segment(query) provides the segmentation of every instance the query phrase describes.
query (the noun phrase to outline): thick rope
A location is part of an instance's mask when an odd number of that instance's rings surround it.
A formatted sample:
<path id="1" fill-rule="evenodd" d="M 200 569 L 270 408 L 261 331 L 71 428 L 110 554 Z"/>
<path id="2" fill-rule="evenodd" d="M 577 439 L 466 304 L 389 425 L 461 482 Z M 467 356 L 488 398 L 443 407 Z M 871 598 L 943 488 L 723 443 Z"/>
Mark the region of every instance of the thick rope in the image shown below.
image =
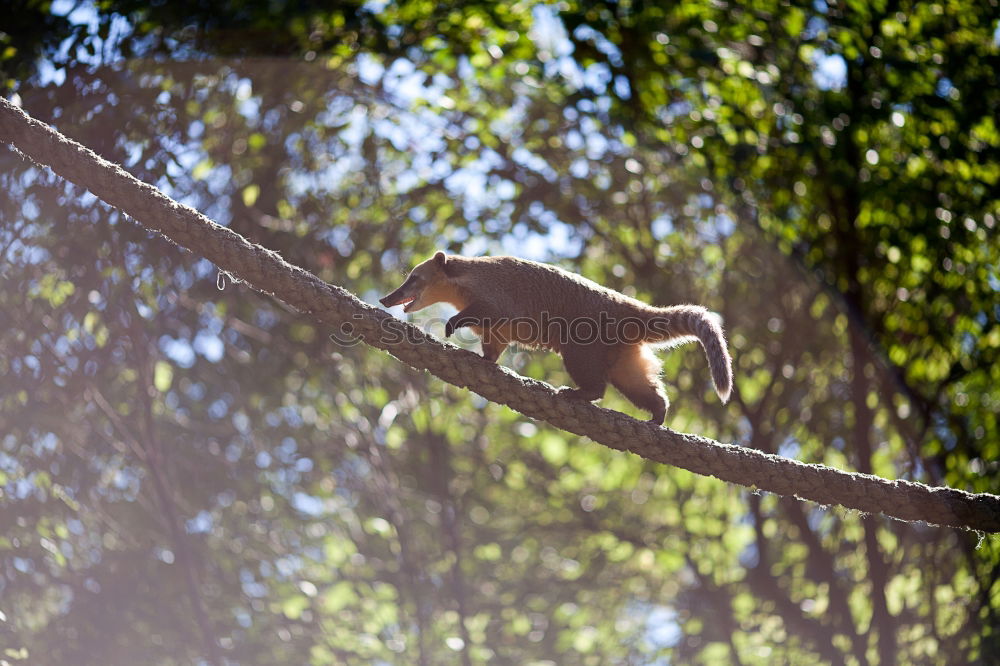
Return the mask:
<path id="1" fill-rule="evenodd" d="M 275 296 L 325 326 L 351 331 L 367 343 L 386 351 L 416 369 L 422 369 L 451 384 L 470 389 L 489 400 L 509 406 L 527 416 L 622 451 L 756 489 L 830 505 L 837 504 L 866 513 L 881 513 L 895 519 L 1000 533 L 1000 496 L 959 490 L 842 471 L 822 465 L 804 463 L 642 422 L 617 412 L 557 396 L 552 386 L 518 375 L 475 354 L 430 337 L 417 328 L 359 300 L 349 292 L 283 260 L 278 254 L 251 242 L 187 206 L 179 203 L 30 116 L 0 97 L 0 140 L 70 181 L 85 188 L 145 226 L 206 259 L 261 292 Z"/>

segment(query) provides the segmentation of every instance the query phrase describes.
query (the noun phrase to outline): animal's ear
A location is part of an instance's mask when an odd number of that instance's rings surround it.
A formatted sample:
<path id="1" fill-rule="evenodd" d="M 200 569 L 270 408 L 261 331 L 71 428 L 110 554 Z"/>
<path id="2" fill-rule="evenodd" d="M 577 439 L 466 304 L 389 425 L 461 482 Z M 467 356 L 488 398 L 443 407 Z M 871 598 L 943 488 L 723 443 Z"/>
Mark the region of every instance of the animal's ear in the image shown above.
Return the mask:
<path id="1" fill-rule="evenodd" d="M 454 261 L 449 261 L 447 255 L 443 252 L 439 251 L 433 256 L 434 265 L 442 274 L 448 277 L 455 277 L 454 272 L 456 265 Z"/>

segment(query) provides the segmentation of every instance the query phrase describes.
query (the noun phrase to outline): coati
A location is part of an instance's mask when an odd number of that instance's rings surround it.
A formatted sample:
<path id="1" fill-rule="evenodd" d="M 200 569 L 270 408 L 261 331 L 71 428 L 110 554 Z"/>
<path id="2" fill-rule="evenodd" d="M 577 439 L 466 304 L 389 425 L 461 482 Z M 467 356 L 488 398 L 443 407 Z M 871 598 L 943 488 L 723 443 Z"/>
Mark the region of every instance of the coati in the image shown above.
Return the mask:
<path id="1" fill-rule="evenodd" d="M 439 252 L 413 269 L 401 286 L 379 301 L 386 307 L 404 304 L 404 312 L 414 312 L 439 302 L 449 303 L 460 311 L 446 322 L 445 337 L 462 327 L 470 327 L 481 339 L 483 357 L 495 362 L 510 343 L 556 351 L 562 355 L 566 369 L 579 388 L 562 387 L 559 392 L 573 398 L 591 401 L 601 398 L 609 381 L 634 404 L 652 414 L 651 421 L 662 425 L 669 403 L 660 380 L 661 364 L 652 351 L 657 347 L 670 346 L 697 339 L 705 349 L 716 391 L 723 403 L 729 399 L 732 387 L 731 360 L 720 323 L 703 306 L 679 305 L 662 308 L 653 307 L 557 267 L 514 257 L 466 257 Z"/>

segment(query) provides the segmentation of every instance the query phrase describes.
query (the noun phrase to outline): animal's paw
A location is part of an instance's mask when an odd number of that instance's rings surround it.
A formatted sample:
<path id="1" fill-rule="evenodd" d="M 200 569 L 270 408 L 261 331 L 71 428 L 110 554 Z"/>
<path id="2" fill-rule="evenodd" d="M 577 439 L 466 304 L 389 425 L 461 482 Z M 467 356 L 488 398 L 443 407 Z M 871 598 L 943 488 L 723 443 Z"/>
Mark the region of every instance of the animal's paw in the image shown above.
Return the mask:
<path id="1" fill-rule="evenodd" d="M 450 318 L 445 325 L 445 334 L 446 338 L 449 337 L 459 329 L 474 324 L 475 320 L 462 313 L 458 313 Z"/>
<path id="2" fill-rule="evenodd" d="M 567 386 L 562 386 L 557 389 L 557 393 L 559 396 L 568 398 L 572 400 L 576 400 L 588 402 L 598 399 L 599 396 L 589 395 L 581 389 Z"/>

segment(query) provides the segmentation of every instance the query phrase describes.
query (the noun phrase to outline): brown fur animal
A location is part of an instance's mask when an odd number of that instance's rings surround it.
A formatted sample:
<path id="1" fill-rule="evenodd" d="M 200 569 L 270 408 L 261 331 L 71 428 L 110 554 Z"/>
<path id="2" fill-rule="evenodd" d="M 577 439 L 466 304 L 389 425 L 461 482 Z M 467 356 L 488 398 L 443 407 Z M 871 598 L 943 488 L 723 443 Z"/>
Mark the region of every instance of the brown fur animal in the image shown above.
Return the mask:
<path id="1" fill-rule="evenodd" d="M 651 422 L 663 423 L 669 403 L 660 380 L 661 364 L 652 351 L 654 347 L 669 346 L 697 339 L 705 349 L 717 394 L 725 404 L 732 390 L 731 360 L 719 321 L 700 305 L 679 305 L 658 309 L 557 267 L 512 257 L 466 257 L 439 253 L 415 267 L 400 287 L 379 301 L 386 307 L 404 304 L 404 312 L 413 312 L 439 302 L 448 302 L 460 311 L 446 323 L 446 338 L 461 327 L 469 327 L 482 339 L 483 357 L 495 362 L 510 343 L 556 351 L 562 355 L 566 369 L 579 388 L 563 387 L 560 391 L 570 397 L 591 401 L 602 397 L 608 381 L 637 406 L 652 413 Z"/>

